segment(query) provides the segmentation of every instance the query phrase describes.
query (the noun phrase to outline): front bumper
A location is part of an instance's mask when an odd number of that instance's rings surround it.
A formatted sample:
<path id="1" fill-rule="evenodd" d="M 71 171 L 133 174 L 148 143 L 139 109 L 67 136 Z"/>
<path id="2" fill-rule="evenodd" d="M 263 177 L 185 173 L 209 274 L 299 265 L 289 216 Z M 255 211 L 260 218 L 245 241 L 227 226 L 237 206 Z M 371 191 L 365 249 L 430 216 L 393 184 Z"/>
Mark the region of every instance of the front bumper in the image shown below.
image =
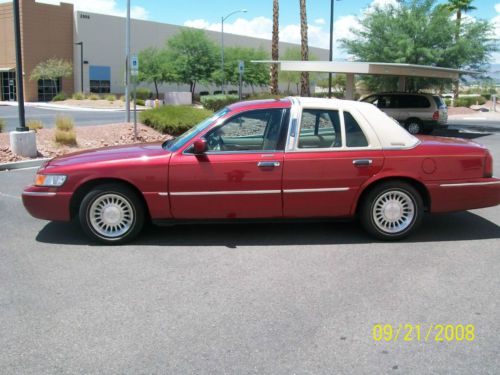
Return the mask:
<path id="1" fill-rule="evenodd" d="M 70 221 L 70 209 L 71 193 L 56 191 L 58 189 L 33 186 L 27 186 L 22 193 L 22 198 L 23 204 L 27 211 L 35 218 L 54 221 Z"/>

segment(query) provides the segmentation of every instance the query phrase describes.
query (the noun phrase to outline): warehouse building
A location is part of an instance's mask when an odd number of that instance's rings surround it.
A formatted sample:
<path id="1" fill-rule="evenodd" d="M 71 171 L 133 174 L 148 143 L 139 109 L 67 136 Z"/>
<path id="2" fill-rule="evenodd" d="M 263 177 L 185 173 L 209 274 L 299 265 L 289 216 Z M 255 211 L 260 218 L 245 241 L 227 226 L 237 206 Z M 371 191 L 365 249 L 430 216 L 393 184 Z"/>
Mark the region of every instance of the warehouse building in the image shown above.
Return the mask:
<path id="1" fill-rule="evenodd" d="M 20 0 L 22 50 L 24 79 L 25 101 L 49 101 L 55 94 L 54 83 L 41 80 L 36 82 L 29 79 L 32 70 L 39 63 L 53 57 L 65 59 L 73 64 L 73 76 L 57 80 L 57 90 L 69 93 L 82 91 L 87 92 L 122 94 L 125 90 L 124 86 L 125 64 L 125 18 L 79 11 L 75 12 L 72 4 L 61 3 L 57 5 L 40 3 L 34 0 Z M 15 67 L 15 52 L 13 18 L 13 3 L 0 4 L 0 100 L 16 100 Z M 148 47 L 163 47 L 168 38 L 178 33 L 180 26 L 141 20 L 131 20 L 131 52 L 136 53 Z M 224 46 L 241 46 L 266 49 L 270 53 L 272 41 L 224 33 Z M 310 47 L 310 52 L 322 60 L 328 60 L 328 50 Z M 161 91 L 189 91 L 189 87 L 181 85 L 168 86 L 164 85 Z M 212 31 L 206 31 L 207 35 L 217 43 L 220 43 L 221 33 Z M 280 43 L 280 52 L 290 48 L 298 48 L 294 44 Z M 198 85 L 197 91 L 212 91 L 216 88 Z"/>

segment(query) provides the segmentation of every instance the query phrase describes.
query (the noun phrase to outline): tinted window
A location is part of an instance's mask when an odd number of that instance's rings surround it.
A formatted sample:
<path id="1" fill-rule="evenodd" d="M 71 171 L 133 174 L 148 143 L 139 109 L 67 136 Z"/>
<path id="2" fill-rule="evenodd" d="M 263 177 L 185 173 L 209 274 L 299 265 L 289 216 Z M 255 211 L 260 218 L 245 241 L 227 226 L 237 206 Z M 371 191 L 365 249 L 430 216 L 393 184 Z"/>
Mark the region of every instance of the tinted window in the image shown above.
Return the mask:
<path id="1" fill-rule="evenodd" d="M 446 108 L 446 104 L 442 99 L 440 96 L 433 96 L 433 98 L 435 102 L 437 107 L 440 108 Z"/>
<path id="2" fill-rule="evenodd" d="M 320 148 L 341 147 L 342 143 L 341 137 L 339 113 L 333 110 L 326 110 L 304 109 L 302 113 L 298 146 L 300 148 Z"/>
<path id="3" fill-rule="evenodd" d="M 359 125 L 352 115 L 348 112 L 344 112 L 344 118 L 346 137 L 346 141 L 347 147 L 364 147 L 368 146 L 368 142 L 366 138 Z"/>
<path id="4" fill-rule="evenodd" d="M 400 95 L 402 96 L 398 96 L 398 104 L 397 108 L 429 108 L 430 104 L 427 98 L 423 96 L 415 95 Z"/>
<path id="5" fill-rule="evenodd" d="M 216 128 L 205 136 L 207 142 L 209 151 L 244 151 L 267 150 L 277 150 L 279 141 L 283 110 L 281 109 L 270 109 L 266 110 L 257 110 L 245 112 L 237 115 L 229 119 L 222 125 Z"/>

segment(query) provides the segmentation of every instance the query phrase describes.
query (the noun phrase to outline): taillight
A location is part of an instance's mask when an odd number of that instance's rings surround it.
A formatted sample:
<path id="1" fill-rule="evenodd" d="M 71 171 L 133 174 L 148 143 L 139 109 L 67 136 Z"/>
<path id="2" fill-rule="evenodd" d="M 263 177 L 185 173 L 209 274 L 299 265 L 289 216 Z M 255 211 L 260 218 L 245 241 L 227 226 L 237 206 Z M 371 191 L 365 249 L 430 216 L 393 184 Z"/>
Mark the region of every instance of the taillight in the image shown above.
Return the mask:
<path id="1" fill-rule="evenodd" d="M 493 175 L 493 159 L 489 151 L 486 151 L 485 161 L 484 168 L 484 177 L 489 178 L 491 178 Z"/>
<path id="2" fill-rule="evenodd" d="M 439 120 L 439 111 L 435 111 L 433 114 L 432 119 L 435 121 Z"/>

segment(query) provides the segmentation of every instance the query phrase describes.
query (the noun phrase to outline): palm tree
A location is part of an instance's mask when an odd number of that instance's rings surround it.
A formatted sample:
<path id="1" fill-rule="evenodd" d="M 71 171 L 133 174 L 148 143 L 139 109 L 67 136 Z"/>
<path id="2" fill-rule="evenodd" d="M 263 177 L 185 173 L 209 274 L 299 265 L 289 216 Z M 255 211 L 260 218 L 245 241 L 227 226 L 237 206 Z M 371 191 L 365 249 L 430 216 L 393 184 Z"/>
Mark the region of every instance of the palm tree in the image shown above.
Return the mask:
<path id="1" fill-rule="evenodd" d="M 448 3 L 443 6 L 451 12 L 456 12 L 456 21 L 455 40 L 455 44 L 459 40 L 461 28 L 462 12 L 464 13 L 477 8 L 471 5 L 474 0 L 448 0 Z M 454 81 L 454 90 L 453 88 L 454 99 L 457 99 L 459 95 L 459 80 Z"/>
<path id="2" fill-rule="evenodd" d="M 276 62 L 279 58 L 279 0 L 273 0 L 273 19 L 272 42 L 272 60 Z M 271 80 L 270 84 L 271 88 L 271 92 L 274 96 L 278 94 L 278 67 L 276 63 L 271 65 Z"/>
<path id="3" fill-rule="evenodd" d="M 300 0 L 300 11 L 301 33 L 301 57 L 302 61 L 308 61 L 308 46 L 307 23 L 306 4 L 306 0 Z M 309 72 L 301 72 L 301 96 L 310 96 L 309 81 Z"/>

